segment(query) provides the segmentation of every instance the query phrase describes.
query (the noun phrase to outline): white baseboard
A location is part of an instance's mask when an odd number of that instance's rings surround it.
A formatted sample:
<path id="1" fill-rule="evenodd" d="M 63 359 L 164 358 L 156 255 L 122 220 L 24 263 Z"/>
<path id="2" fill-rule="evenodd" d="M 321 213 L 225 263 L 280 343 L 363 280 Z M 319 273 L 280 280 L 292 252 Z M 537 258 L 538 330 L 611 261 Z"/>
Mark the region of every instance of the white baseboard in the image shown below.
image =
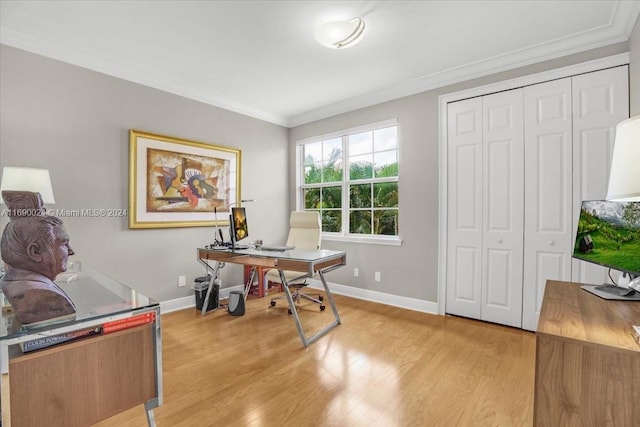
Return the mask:
<path id="1" fill-rule="evenodd" d="M 194 295 L 188 296 L 160 302 L 160 307 L 162 315 L 163 314 L 185 309 L 195 307 L 195 292 Z M 220 289 L 220 298 L 228 298 L 230 292 L 234 290 L 243 291 L 243 285 L 238 285 L 236 286 L 228 287 Z"/>
<path id="2" fill-rule="evenodd" d="M 433 314 L 438 314 L 438 304 L 434 302 L 393 295 L 375 291 L 357 288 L 329 282 L 328 284 L 332 292 L 336 294 L 352 297 L 358 299 L 384 304 L 406 309 Z M 161 313 L 168 313 L 174 311 L 195 307 L 195 295 L 165 301 L 160 303 Z M 243 285 L 237 285 L 237 286 L 222 288 L 220 294 L 220 298 L 228 298 L 229 293 L 233 290 L 243 291 Z M 316 279 L 308 279 L 308 284 L 309 288 L 322 290 L 323 288 L 321 281 Z"/>
<path id="3" fill-rule="evenodd" d="M 406 309 L 433 314 L 438 314 L 438 304 L 434 302 L 399 296 L 376 291 L 369 290 L 328 282 L 330 288 L 332 293 L 351 297 L 359 299 L 384 304 Z M 323 288 L 321 281 L 317 279 L 308 279 L 308 287 L 315 289 L 322 290 Z"/>
<path id="4" fill-rule="evenodd" d="M 160 302 L 160 308 L 161 314 L 168 313 L 192 307 L 195 307 L 195 295 L 183 297 L 165 301 Z"/>

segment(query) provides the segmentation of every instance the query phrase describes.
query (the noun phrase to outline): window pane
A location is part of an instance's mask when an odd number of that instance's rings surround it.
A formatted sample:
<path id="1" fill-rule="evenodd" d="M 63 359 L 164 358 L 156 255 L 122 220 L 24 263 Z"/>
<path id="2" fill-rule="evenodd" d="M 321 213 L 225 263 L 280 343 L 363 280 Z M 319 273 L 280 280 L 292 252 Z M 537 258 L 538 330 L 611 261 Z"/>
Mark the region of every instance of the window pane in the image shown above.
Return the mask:
<path id="1" fill-rule="evenodd" d="M 353 234 L 371 234 L 371 211 L 367 210 L 360 210 L 356 211 L 350 211 L 350 228 L 349 232 Z"/>
<path id="2" fill-rule="evenodd" d="M 308 143 L 303 145 L 303 157 L 305 166 L 322 161 L 322 142 L 318 141 L 320 142 Z"/>
<path id="3" fill-rule="evenodd" d="M 371 208 L 371 184 L 360 184 L 358 185 L 350 185 L 350 191 L 349 195 L 350 199 L 350 208 Z"/>
<path id="4" fill-rule="evenodd" d="M 316 183 L 320 183 L 322 178 L 322 172 L 319 166 L 319 164 L 315 163 L 311 163 L 305 166 L 305 173 L 304 180 L 305 184 Z"/>
<path id="5" fill-rule="evenodd" d="M 303 144 L 299 149 L 302 156 L 301 169 L 297 172 L 303 174 L 301 188 L 305 210 L 319 210 L 321 214 L 323 231 L 345 235 L 349 234 L 364 235 L 398 235 L 399 154 L 398 147 L 398 129 L 397 125 L 377 129 L 373 124 L 370 130 L 349 134 L 348 131 L 337 137 L 333 136 L 324 139 L 320 136 L 315 141 Z"/>
<path id="6" fill-rule="evenodd" d="M 398 211 L 394 209 L 395 210 L 378 210 L 374 211 L 374 234 L 379 235 L 398 235 Z"/>
<path id="7" fill-rule="evenodd" d="M 342 171 L 342 163 L 341 161 L 338 163 L 330 164 L 326 162 L 323 168 L 323 182 L 338 182 L 342 181 L 343 174 Z"/>
<path id="8" fill-rule="evenodd" d="M 340 210 L 322 210 L 322 230 L 325 232 L 342 232 L 342 227 L 341 220 L 342 216 Z"/>
<path id="9" fill-rule="evenodd" d="M 393 149 L 397 148 L 397 126 L 393 126 L 391 127 L 385 128 L 374 131 L 374 150 L 379 151 Z"/>
<path id="10" fill-rule="evenodd" d="M 374 154 L 375 170 L 376 177 L 387 177 L 398 176 L 397 151 L 393 150 L 394 151 L 387 151 L 376 153 Z"/>
<path id="11" fill-rule="evenodd" d="M 374 207 L 398 207 L 398 182 L 389 182 L 387 183 L 374 183 Z"/>
<path id="12" fill-rule="evenodd" d="M 323 147 L 322 149 L 323 153 L 322 160 L 328 160 L 332 159 L 337 160 L 342 157 L 342 138 L 333 138 L 335 139 L 327 140 L 323 141 Z"/>
<path id="13" fill-rule="evenodd" d="M 349 156 L 364 154 L 373 152 L 373 132 L 369 132 L 362 133 L 350 135 L 348 138 L 349 150 Z"/>
<path id="14" fill-rule="evenodd" d="M 322 191 L 322 208 L 341 208 L 342 196 L 342 190 L 341 186 L 332 186 L 330 187 L 324 187 Z"/>
<path id="15" fill-rule="evenodd" d="M 316 209 L 320 207 L 320 188 L 314 188 L 310 189 L 304 189 L 304 206 L 305 210 L 310 209 Z"/>
<path id="16" fill-rule="evenodd" d="M 349 164 L 350 171 L 349 175 L 351 180 L 364 179 L 371 179 L 373 176 L 373 156 L 370 154 L 361 156 L 354 157 L 350 157 L 350 166 Z"/>

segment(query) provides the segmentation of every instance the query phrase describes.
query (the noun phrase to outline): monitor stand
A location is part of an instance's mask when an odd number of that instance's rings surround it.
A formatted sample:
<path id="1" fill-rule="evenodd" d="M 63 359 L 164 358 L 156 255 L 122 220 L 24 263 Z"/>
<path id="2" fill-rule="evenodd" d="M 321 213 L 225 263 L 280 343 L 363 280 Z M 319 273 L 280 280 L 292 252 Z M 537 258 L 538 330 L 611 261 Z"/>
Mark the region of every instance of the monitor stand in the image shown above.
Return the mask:
<path id="1" fill-rule="evenodd" d="M 608 300 L 633 301 L 640 301 L 640 292 L 634 291 L 627 295 L 619 295 L 610 290 L 608 291 L 601 288 L 603 286 L 616 286 L 612 285 L 604 284 L 606 285 L 582 285 L 581 288 L 601 298 Z M 625 290 L 629 290 L 626 288 L 620 288 L 622 293 Z"/>

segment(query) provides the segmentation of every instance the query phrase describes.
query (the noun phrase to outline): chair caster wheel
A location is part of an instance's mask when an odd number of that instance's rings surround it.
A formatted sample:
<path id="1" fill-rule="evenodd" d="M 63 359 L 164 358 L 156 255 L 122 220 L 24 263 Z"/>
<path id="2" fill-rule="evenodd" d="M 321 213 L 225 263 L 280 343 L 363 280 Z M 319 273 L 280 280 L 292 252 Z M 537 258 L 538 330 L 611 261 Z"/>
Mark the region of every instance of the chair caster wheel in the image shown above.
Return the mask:
<path id="1" fill-rule="evenodd" d="M 277 306 L 276 305 L 276 301 L 270 301 L 270 303 L 271 307 Z"/>
<path id="2" fill-rule="evenodd" d="M 292 311 L 290 308 L 287 310 L 289 315 L 293 314 L 292 313 Z"/>
<path id="3" fill-rule="evenodd" d="M 325 300 L 324 299 L 324 297 L 320 295 L 319 297 L 318 295 L 318 300 L 321 301 Z"/>
<path id="4" fill-rule="evenodd" d="M 325 307 L 326 309 L 325 305 L 320 305 L 320 311 L 325 311 Z"/>

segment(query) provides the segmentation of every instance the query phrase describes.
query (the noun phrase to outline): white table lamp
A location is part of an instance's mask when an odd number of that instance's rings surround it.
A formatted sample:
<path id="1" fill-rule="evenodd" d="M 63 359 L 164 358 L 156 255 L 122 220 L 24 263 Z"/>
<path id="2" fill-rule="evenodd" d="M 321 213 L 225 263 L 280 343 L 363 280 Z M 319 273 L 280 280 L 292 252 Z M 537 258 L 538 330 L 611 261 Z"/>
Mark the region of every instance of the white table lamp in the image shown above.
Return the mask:
<path id="1" fill-rule="evenodd" d="M 43 203 L 50 204 L 55 203 L 49 171 L 45 169 L 40 169 L 24 167 L 4 167 L 0 187 L 0 192 L 8 190 L 13 191 L 27 191 L 40 193 Z"/>
<path id="2" fill-rule="evenodd" d="M 608 190 L 606 199 L 613 201 L 640 201 L 640 115 L 627 119 L 617 124 L 613 156 L 609 180 Z"/>

